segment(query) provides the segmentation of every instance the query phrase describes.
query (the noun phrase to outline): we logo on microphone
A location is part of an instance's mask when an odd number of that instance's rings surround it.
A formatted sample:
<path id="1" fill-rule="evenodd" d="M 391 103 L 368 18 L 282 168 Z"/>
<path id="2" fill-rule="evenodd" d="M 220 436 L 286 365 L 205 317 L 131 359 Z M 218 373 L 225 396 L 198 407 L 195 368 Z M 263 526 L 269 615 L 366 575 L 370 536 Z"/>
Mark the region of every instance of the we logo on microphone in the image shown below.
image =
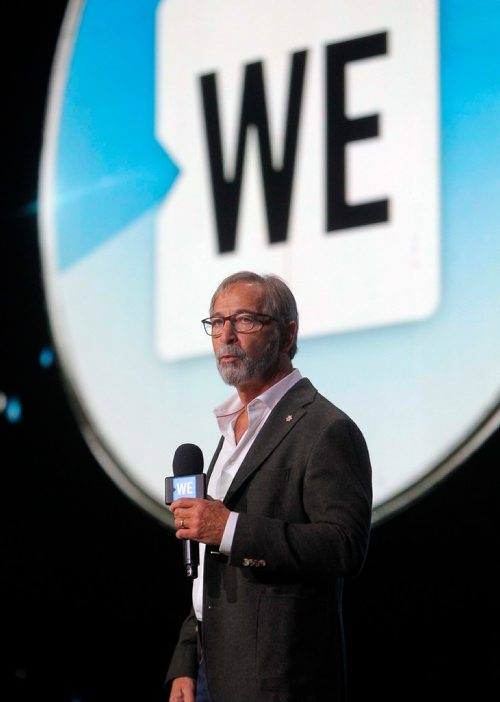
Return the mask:
<path id="1" fill-rule="evenodd" d="M 290 284 L 300 306 L 302 338 L 422 319 L 432 314 L 439 302 L 440 278 L 439 255 L 438 14 L 435 0 L 406 4 L 404 13 L 396 2 L 302 0 L 292 4 L 287 0 L 249 2 L 162 0 L 157 16 L 157 91 L 156 136 L 180 171 L 162 206 L 156 222 L 156 350 L 165 361 L 209 353 L 206 341 L 199 333 L 199 321 L 218 282 L 233 271 L 244 269 L 278 273 Z M 173 301 L 183 299 L 182 316 Z"/>
<path id="2" fill-rule="evenodd" d="M 165 503 L 170 504 L 177 499 L 182 498 L 201 498 L 205 497 L 205 476 L 201 474 L 194 475 L 167 477 L 165 480 Z"/>
<path id="3" fill-rule="evenodd" d="M 196 482 L 195 475 L 187 478 L 174 478 L 174 493 L 173 491 L 174 500 L 183 497 L 188 497 L 192 498 L 196 497 Z"/>

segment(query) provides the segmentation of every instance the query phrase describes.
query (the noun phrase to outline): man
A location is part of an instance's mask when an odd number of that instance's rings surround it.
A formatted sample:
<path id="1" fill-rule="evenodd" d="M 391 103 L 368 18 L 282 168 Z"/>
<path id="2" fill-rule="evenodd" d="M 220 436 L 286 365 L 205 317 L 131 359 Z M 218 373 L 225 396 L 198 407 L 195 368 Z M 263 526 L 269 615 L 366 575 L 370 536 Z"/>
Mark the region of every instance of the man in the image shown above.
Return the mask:
<path id="1" fill-rule="evenodd" d="M 372 501 L 370 460 L 363 436 L 353 421 L 316 391 L 291 363 L 297 348 L 298 316 L 294 296 L 281 279 L 242 271 L 222 281 L 211 300 L 210 317 L 202 321 L 212 341 L 218 369 L 225 382 L 236 387 L 237 393 L 215 411 L 222 437 L 208 471 L 208 499 L 178 499 L 172 503 L 177 538 L 200 541 L 200 574 L 193 584 L 193 609 L 185 621 L 166 677 L 171 684 L 170 702 L 209 700 L 216 702 L 320 702 L 343 699 L 345 678 L 341 604 L 343 578 L 359 574 L 368 548 Z"/>

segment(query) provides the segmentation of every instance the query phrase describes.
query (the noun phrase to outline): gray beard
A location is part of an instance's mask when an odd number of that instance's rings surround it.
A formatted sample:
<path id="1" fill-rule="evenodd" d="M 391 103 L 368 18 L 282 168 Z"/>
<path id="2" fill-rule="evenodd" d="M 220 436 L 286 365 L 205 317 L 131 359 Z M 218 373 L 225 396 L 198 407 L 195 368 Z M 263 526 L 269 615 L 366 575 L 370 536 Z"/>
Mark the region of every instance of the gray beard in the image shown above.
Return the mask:
<path id="1" fill-rule="evenodd" d="M 231 345 L 219 348 L 217 355 L 217 364 L 220 375 L 225 383 L 232 386 L 237 387 L 257 378 L 265 378 L 273 366 L 277 365 L 279 356 L 279 335 L 275 334 L 270 340 L 259 359 L 250 359 L 247 355 L 240 347 Z M 240 359 L 238 363 L 220 365 L 219 358 L 227 354 L 236 356 Z"/>

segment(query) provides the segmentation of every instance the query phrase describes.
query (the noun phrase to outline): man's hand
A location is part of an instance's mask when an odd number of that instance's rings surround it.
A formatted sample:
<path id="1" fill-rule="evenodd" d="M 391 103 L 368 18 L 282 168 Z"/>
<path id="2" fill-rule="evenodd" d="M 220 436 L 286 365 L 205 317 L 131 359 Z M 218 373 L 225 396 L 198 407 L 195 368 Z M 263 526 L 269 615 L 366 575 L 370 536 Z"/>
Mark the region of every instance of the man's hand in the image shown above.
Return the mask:
<path id="1" fill-rule="evenodd" d="M 192 498 L 181 498 L 174 501 L 170 507 L 175 519 L 176 535 L 178 539 L 189 539 L 211 545 L 220 545 L 224 531 L 230 512 L 220 500 Z"/>
<path id="2" fill-rule="evenodd" d="M 170 693 L 169 702 L 195 702 L 195 698 L 196 684 L 194 679 L 190 677 L 180 677 L 173 680 Z"/>

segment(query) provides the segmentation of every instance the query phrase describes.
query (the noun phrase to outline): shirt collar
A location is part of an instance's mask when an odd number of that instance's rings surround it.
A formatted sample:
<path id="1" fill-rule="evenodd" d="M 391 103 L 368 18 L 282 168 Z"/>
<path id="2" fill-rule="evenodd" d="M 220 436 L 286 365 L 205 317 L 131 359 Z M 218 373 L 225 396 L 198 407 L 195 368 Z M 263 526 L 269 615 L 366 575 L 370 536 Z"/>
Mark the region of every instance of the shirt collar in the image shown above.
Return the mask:
<path id="1" fill-rule="evenodd" d="M 254 399 L 248 404 L 248 408 L 252 408 L 254 405 L 263 404 L 271 411 L 291 387 L 297 383 L 302 377 L 298 368 L 294 370 Z M 214 413 L 219 425 L 221 431 L 223 434 L 230 424 L 235 414 L 244 407 L 237 393 L 235 393 L 224 402 L 214 409 Z"/>

